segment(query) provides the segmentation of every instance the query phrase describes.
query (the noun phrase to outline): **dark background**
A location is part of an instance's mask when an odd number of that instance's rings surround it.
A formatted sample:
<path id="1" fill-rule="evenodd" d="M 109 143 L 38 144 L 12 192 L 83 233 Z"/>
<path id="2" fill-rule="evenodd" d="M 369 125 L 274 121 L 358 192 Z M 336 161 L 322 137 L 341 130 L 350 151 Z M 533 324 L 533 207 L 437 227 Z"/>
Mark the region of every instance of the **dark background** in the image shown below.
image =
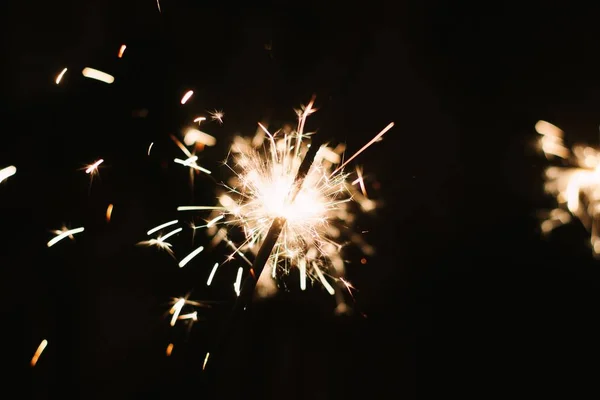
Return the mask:
<path id="1" fill-rule="evenodd" d="M 535 149 L 534 122 L 543 118 L 565 129 L 568 141 L 597 145 L 600 120 L 599 38 L 596 9 L 544 2 L 468 3 L 440 2 L 252 2 L 162 1 L 160 14 L 153 0 L 116 1 L 2 2 L 3 56 L 0 166 L 17 165 L 17 174 L 1 184 L 0 292 L 2 296 L 2 389 L 6 398 L 240 398 L 339 399 L 537 397 L 561 393 L 572 399 L 597 396 L 599 270 L 586 243 L 587 233 L 578 222 L 560 229 L 544 241 L 540 237 L 536 212 L 554 205 L 543 193 L 541 175 L 547 163 Z M 276 125 L 293 120 L 293 109 L 316 93 L 319 110 L 310 120 L 309 127 L 356 150 L 392 120 L 397 126 L 358 160 L 368 173 L 371 193 L 384 205 L 359 223 L 378 252 L 365 266 L 350 258 L 348 277 L 358 289 L 354 315 L 335 318 L 332 299 L 317 288 L 301 295 L 296 289 L 259 304 L 233 330 L 228 347 L 209 372 L 201 373 L 204 354 L 214 343 L 233 300 L 231 288 L 237 266 L 218 274 L 211 289 L 203 284 L 218 254 L 205 254 L 181 271 L 168 255 L 134 246 L 150 227 L 179 216 L 174 207 L 191 201 L 186 172 L 170 161 L 180 154 L 167 136 L 180 130 L 206 109 L 224 108 L 226 124 L 207 127 L 223 147 L 235 132 L 253 133 L 258 120 Z M 190 293 L 191 300 L 215 300 L 191 331 L 167 326 L 168 300 Z M 86 232 L 49 250 L 45 244 L 60 225 L 85 226 Z M 111 86 L 83 78 L 79 71 L 86 65 L 109 72 L 117 79 Z M 210 202 L 215 182 L 198 178 L 193 203 Z M 93 186 L 80 168 L 98 158 L 106 160 Z M 42 338 L 50 342 L 34 369 L 28 363 Z M 182 254 L 192 249 L 189 232 L 172 241 Z M 204 163 L 217 163 L 226 147 L 206 153 Z M 111 224 L 105 224 L 104 212 L 108 203 L 115 205 Z M 196 93 L 185 107 L 178 102 L 188 88 Z M 70 68 L 59 86 L 52 81 L 65 66 Z M 123 60 L 115 57 L 122 43 L 128 45 Z M 168 342 L 176 344 L 171 357 L 164 356 Z M 149 110 L 146 119 L 132 116 L 139 109 Z M 145 154 L 150 141 L 155 143 L 151 158 Z"/>

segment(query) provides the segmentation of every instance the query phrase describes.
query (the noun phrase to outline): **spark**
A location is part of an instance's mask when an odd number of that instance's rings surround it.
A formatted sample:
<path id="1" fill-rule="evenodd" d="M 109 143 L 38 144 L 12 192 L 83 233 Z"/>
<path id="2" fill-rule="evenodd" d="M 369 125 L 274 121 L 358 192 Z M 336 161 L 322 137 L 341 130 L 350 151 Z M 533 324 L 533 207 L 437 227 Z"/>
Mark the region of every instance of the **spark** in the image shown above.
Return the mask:
<path id="1" fill-rule="evenodd" d="M 49 342 L 45 339 L 43 339 L 37 349 L 32 358 L 30 363 L 31 367 L 35 367 L 42 353 L 47 346 Z"/>
<path id="2" fill-rule="evenodd" d="M 361 191 L 364 196 L 367 197 L 367 193 L 366 189 L 362 172 L 362 168 L 358 167 L 356 167 L 356 171 L 358 178 L 351 183 L 354 185 L 357 183 L 360 185 Z"/>
<path id="3" fill-rule="evenodd" d="M 58 85 L 61 81 L 66 72 L 67 72 L 68 68 L 64 68 L 57 76 L 55 79 L 55 83 Z"/>
<path id="4" fill-rule="evenodd" d="M 11 165 L 2 169 L 0 169 L 0 183 L 12 176 L 15 175 L 17 170 L 16 167 Z"/>
<path id="5" fill-rule="evenodd" d="M 546 157 L 550 160 L 558 159 L 562 161 L 560 166 L 551 166 L 545 170 L 545 191 L 555 197 L 558 204 L 556 208 L 548 212 L 541 224 L 542 233 L 548 233 L 558 227 L 570 222 L 574 217 L 580 220 L 590 234 L 590 242 L 593 253 L 596 257 L 600 257 L 600 227 L 597 222 L 600 215 L 600 150 L 589 146 L 574 146 L 571 150 L 563 144 L 563 130 L 545 121 L 538 121 L 535 126 L 536 131 L 541 135 L 539 142 L 540 147 Z"/>
<path id="6" fill-rule="evenodd" d="M 216 138 L 206 133 L 196 129 L 190 129 L 185 132 L 184 141 L 185 145 L 190 146 L 198 143 L 210 147 L 216 145 Z"/>
<path id="7" fill-rule="evenodd" d="M 173 225 L 178 223 L 178 220 L 173 220 L 159 225 L 149 230 L 147 233 L 148 236 L 165 228 Z"/>
<path id="8" fill-rule="evenodd" d="M 179 233 L 184 229 L 178 228 L 163 236 L 159 236 L 159 237 L 143 241 L 138 242 L 137 245 L 141 246 L 156 247 L 159 249 L 166 251 L 169 255 L 174 256 L 173 252 L 171 248 L 172 247 L 171 243 L 166 242 L 167 239 L 172 236 Z"/>
<path id="9" fill-rule="evenodd" d="M 188 294 L 184 297 L 176 298 L 172 298 L 173 304 L 169 310 L 169 312 L 172 316 L 170 322 L 170 326 L 175 326 L 177 320 L 190 319 L 197 321 L 197 313 L 196 311 L 182 315 L 181 313 L 185 306 L 200 307 L 210 307 L 203 303 L 195 301 L 188 300 Z"/>
<path id="10" fill-rule="evenodd" d="M 179 267 L 182 268 L 197 255 L 204 250 L 204 246 L 200 246 L 179 262 Z"/>
<path id="11" fill-rule="evenodd" d="M 183 105 L 191 98 L 194 93 L 192 90 L 189 90 L 189 91 L 185 93 L 181 100 L 181 104 Z"/>
<path id="12" fill-rule="evenodd" d="M 224 112 L 221 110 L 215 110 L 211 112 L 209 112 L 212 120 L 216 120 L 217 121 L 221 124 L 223 123 Z"/>
<path id="13" fill-rule="evenodd" d="M 108 84 L 112 84 L 114 82 L 114 78 L 113 76 L 101 71 L 91 68 L 87 67 L 82 70 L 82 72 L 83 76 L 87 78 L 94 79 Z"/>
<path id="14" fill-rule="evenodd" d="M 364 243 L 361 236 L 352 232 L 351 228 L 356 217 L 356 205 L 365 212 L 375 208 L 376 202 L 368 198 L 361 168 L 356 169 L 357 179 L 348 180 L 352 174 L 343 170 L 346 166 L 393 127 L 394 123 L 389 124 L 343 163 L 344 144 L 334 148 L 307 141 L 313 134 L 305 132 L 306 117 L 316 111 L 312 102 L 297 110 L 298 122 L 296 129 L 281 129 L 271 133 L 264 124 L 259 123 L 257 133 L 253 138 L 235 136 L 228 157 L 224 165 L 233 173 L 231 179 L 224 183 L 225 192 L 218 197 L 219 204 L 215 206 L 179 206 L 177 211 L 210 211 L 205 228 L 214 239 L 212 244 L 216 245 L 224 239 L 226 244 L 233 249 L 227 260 L 238 256 L 252 266 L 245 253 L 251 253 L 255 258 L 274 220 L 279 219 L 285 222 L 265 267 L 273 278 L 286 275 L 297 269 L 300 274 L 300 288 L 306 290 L 308 280 L 320 282 L 331 295 L 335 292 L 325 275 L 331 276 L 335 283 L 344 273 L 345 263 L 340 253 L 343 247 L 350 243 L 357 245 L 367 254 L 372 253 L 372 248 Z M 314 160 L 301 180 L 297 180 L 298 170 L 311 145 L 318 146 Z M 234 287 L 236 294 L 240 294 L 243 269 L 239 268 Z M 219 265 L 217 262 L 213 268 L 207 282 L 209 286 Z M 182 162 L 192 164 L 197 159 L 192 156 Z M 236 237 L 242 234 L 237 244 L 227 236 Z"/>
<path id="15" fill-rule="evenodd" d="M 189 211 L 208 210 L 220 210 L 225 211 L 226 209 L 225 207 L 215 206 L 179 206 L 178 208 L 177 206 L 177 211 Z"/>
<path id="16" fill-rule="evenodd" d="M 204 360 L 202 369 L 205 370 L 206 366 L 210 356 L 210 352 L 207 352 L 207 353 Z"/>
<path id="17" fill-rule="evenodd" d="M 118 54 L 118 58 L 122 58 L 127 46 L 124 43 L 122 46 L 121 44 Z"/>
<path id="18" fill-rule="evenodd" d="M 155 1 L 157 2 L 157 5 L 159 13 L 162 13 L 160 4 L 160 0 Z"/>
<path id="19" fill-rule="evenodd" d="M 197 321 L 198 319 L 197 315 L 197 311 L 194 311 L 194 312 L 182 315 L 181 315 L 177 318 L 180 320 L 185 320 L 190 319 L 193 321 Z"/>
<path id="20" fill-rule="evenodd" d="M 211 171 L 199 166 L 196 162 L 198 158 L 198 156 L 192 156 L 184 160 L 177 158 L 174 159 L 174 162 L 203 172 L 207 174 L 211 174 Z"/>
<path id="21" fill-rule="evenodd" d="M 108 224 L 111 220 L 112 212 L 114 207 L 113 204 L 109 204 L 106 211 L 106 220 Z"/>
<path id="22" fill-rule="evenodd" d="M 52 239 L 47 243 L 47 247 L 51 247 L 57 243 L 65 238 L 84 231 L 84 227 L 81 227 L 77 228 L 65 230 L 64 227 L 62 231 L 56 231 L 59 232 L 57 236 Z"/>
<path id="23" fill-rule="evenodd" d="M 241 266 L 238 270 L 235 282 L 234 283 L 234 289 L 238 297 L 240 295 L 241 287 L 241 280 L 243 272 L 243 268 Z"/>
<path id="24" fill-rule="evenodd" d="M 171 356 L 173 349 L 174 345 L 173 343 L 169 343 L 166 349 L 166 356 L 169 357 Z"/>
<path id="25" fill-rule="evenodd" d="M 200 123 L 206 120 L 206 117 L 198 117 L 194 119 L 193 122 L 198 123 L 198 125 L 202 124 Z"/>
<path id="26" fill-rule="evenodd" d="M 99 166 L 99 165 L 103 163 L 104 161 L 103 159 L 99 159 L 92 164 L 88 165 L 85 170 L 86 174 L 90 174 L 92 175 L 97 174 Z"/>
<path id="27" fill-rule="evenodd" d="M 151 142 L 149 146 L 147 151 L 147 155 L 150 156 L 151 149 L 152 149 L 154 142 Z"/>
<path id="28" fill-rule="evenodd" d="M 207 286 L 210 286 L 211 284 L 215 274 L 219 266 L 219 263 L 215 263 L 211 271 L 207 281 Z"/>

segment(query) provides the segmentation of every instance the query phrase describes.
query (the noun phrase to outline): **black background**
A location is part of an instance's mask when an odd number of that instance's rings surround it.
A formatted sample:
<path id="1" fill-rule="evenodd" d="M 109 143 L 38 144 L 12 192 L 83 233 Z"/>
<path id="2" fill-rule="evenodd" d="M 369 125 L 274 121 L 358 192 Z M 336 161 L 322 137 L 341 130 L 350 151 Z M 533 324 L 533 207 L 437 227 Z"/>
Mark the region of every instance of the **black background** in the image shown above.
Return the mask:
<path id="1" fill-rule="evenodd" d="M 563 393 L 570 398 L 594 397 L 598 354 L 596 324 L 600 275 L 580 223 L 563 227 L 545 240 L 540 238 L 536 211 L 554 206 L 543 192 L 542 173 L 547 163 L 535 148 L 534 122 L 543 118 L 566 130 L 568 143 L 599 144 L 600 102 L 597 14 L 593 8 L 543 2 L 467 3 L 441 2 L 252 2 L 162 1 L 160 14 L 154 0 L 116 1 L 2 2 L 3 58 L 0 166 L 17 165 L 17 174 L 0 185 L 2 337 L 6 398 L 239 398 L 339 399 L 534 397 Z M 316 95 L 318 111 L 309 121 L 309 127 L 356 150 L 392 120 L 397 126 L 358 160 L 380 189 L 370 191 L 384 205 L 360 224 L 378 251 L 365 266 L 352 259 L 347 272 L 356 288 L 356 314 L 335 318 L 332 300 L 319 289 L 300 294 L 293 290 L 260 304 L 237 327 L 213 371 L 202 374 L 202 360 L 233 300 L 231 287 L 236 267 L 222 273 L 210 289 L 202 283 L 219 254 L 208 254 L 181 271 L 168 255 L 134 246 L 150 227 L 178 216 L 174 207 L 191 201 L 186 174 L 170 160 L 179 155 L 170 138 L 206 109 L 224 108 L 226 123 L 207 128 L 224 147 L 235 132 L 254 133 L 257 120 L 278 124 L 294 120 L 292 108 Z M 216 300 L 190 332 L 167 326 L 168 301 L 192 291 L 192 300 Z M 47 250 L 45 243 L 62 224 L 87 227 L 76 239 Z M 85 65 L 109 72 L 117 78 L 112 86 L 85 79 L 78 73 Z M 211 200 L 214 182 L 199 177 L 193 203 Z M 90 190 L 89 177 L 78 169 L 100 157 L 106 161 Z M 28 364 L 42 337 L 50 343 L 34 369 Z M 189 234 L 173 241 L 183 254 L 192 248 Z M 225 147 L 207 153 L 204 163 L 217 163 L 225 153 Z M 110 225 L 103 220 L 108 203 L 116 205 Z M 185 107 L 178 102 L 188 88 L 196 93 Z M 59 86 L 52 81 L 64 67 L 70 68 Z M 147 118 L 135 118 L 132 111 L 147 108 Z M 122 43 L 128 44 L 123 59 L 115 57 Z M 164 356 L 167 343 L 175 343 L 172 357 Z M 149 142 L 155 142 L 151 158 L 145 154 Z"/>

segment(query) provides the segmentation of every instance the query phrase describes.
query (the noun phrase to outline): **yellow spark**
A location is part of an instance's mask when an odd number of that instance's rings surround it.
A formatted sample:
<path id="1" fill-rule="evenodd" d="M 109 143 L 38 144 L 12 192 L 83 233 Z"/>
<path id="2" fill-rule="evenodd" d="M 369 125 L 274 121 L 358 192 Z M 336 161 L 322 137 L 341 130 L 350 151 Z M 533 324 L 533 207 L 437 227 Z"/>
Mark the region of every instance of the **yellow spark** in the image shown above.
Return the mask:
<path id="1" fill-rule="evenodd" d="M 55 83 L 58 85 L 61 81 L 64 75 L 67 71 L 69 69 L 65 68 L 57 75 L 57 77 L 55 79 Z"/>
<path id="2" fill-rule="evenodd" d="M 236 278 L 236 280 L 234 283 L 234 289 L 238 297 L 240 295 L 241 287 L 241 280 L 243 272 L 243 268 L 241 266 L 238 270 Z"/>
<path id="3" fill-rule="evenodd" d="M 2 169 L 0 169 L 0 183 L 12 176 L 15 175 L 17 170 L 16 167 L 11 165 Z"/>
<path id="4" fill-rule="evenodd" d="M 204 246 L 200 246 L 179 262 L 179 267 L 182 268 L 197 255 L 204 250 Z"/>
<path id="5" fill-rule="evenodd" d="M 147 155 L 149 156 L 154 143 L 155 142 L 151 142 L 149 146 L 147 151 Z"/>
<path id="6" fill-rule="evenodd" d="M 179 298 L 175 303 L 170 310 L 169 313 L 173 315 L 172 319 L 171 320 L 169 325 L 174 326 L 184 305 L 185 305 L 186 299 L 184 298 Z"/>
<path id="7" fill-rule="evenodd" d="M 31 367 L 35 367 L 37 363 L 40 356 L 48 344 L 48 341 L 45 339 L 43 339 L 37 349 L 32 358 L 30 363 Z"/>
<path id="8" fill-rule="evenodd" d="M 174 345 L 173 343 L 169 343 L 166 349 L 166 356 L 169 357 L 171 356 L 173 349 Z"/>
<path id="9" fill-rule="evenodd" d="M 191 98 L 194 93 L 192 90 L 189 90 L 189 91 L 185 93 L 181 100 L 181 104 L 183 105 Z"/>
<path id="10" fill-rule="evenodd" d="M 194 119 L 193 122 L 197 122 L 200 126 L 201 122 L 202 122 L 206 120 L 206 117 L 198 117 Z"/>
<path id="11" fill-rule="evenodd" d="M 179 206 L 178 208 L 177 206 L 177 211 L 189 211 L 208 210 L 226 210 L 226 208 L 225 207 L 213 206 Z"/>
<path id="12" fill-rule="evenodd" d="M 180 320 L 184 320 L 191 319 L 192 321 L 196 321 L 198 320 L 197 315 L 197 311 L 194 311 L 194 312 L 182 315 L 181 315 L 177 318 Z"/>
<path id="13" fill-rule="evenodd" d="M 184 138 L 184 142 L 186 146 L 191 146 L 197 143 L 210 147 L 216 145 L 216 138 L 206 133 L 196 129 L 188 129 L 185 134 Z"/>
<path id="14" fill-rule="evenodd" d="M 387 132 L 394 126 L 394 122 L 392 122 L 389 124 L 372 139 L 343 163 L 335 170 L 330 174 L 333 175 L 337 172 L 343 169 L 348 163 L 354 159 L 370 146 L 379 140 L 380 140 L 383 135 Z"/>
<path id="15" fill-rule="evenodd" d="M 224 112 L 221 110 L 215 110 L 211 112 L 209 112 L 212 120 L 216 120 L 217 121 L 221 124 L 223 123 Z"/>
<path id="16" fill-rule="evenodd" d="M 113 204 L 109 204 L 106 211 L 106 220 L 108 224 L 111 220 L 112 212 L 114 207 Z"/>
<path id="17" fill-rule="evenodd" d="M 147 235 L 151 235 L 156 232 L 157 232 L 165 228 L 173 225 L 178 223 L 178 220 L 173 220 L 159 225 L 151 229 L 147 232 Z"/>
<path id="18" fill-rule="evenodd" d="M 121 44 L 118 54 L 118 58 L 122 58 L 127 46 L 124 43 L 122 46 Z"/>
<path id="19" fill-rule="evenodd" d="M 211 284 L 218 267 L 219 267 L 219 263 L 215 263 L 211 271 L 207 281 L 207 286 L 210 286 Z"/>
<path id="20" fill-rule="evenodd" d="M 211 174 L 211 171 L 197 165 L 196 161 L 198 158 L 198 156 L 192 156 L 185 160 L 184 160 L 177 158 L 174 159 L 174 162 L 203 172 L 207 174 Z"/>
<path id="21" fill-rule="evenodd" d="M 57 243 L 63 239 L 72 235 L 83 232 L 84 231 L 84 227 L 79 227 L 81 228 L 77 228 L 61 231 L 57 236 L 52 239 L 47 243 L 47 247 L 50 247 Z"/>
<path id="22" fill-rule="evenodd" d="M 543 233 L 547 233 L 556 228 L 571 221 L 572 216 L 580 220 L 590 233 L 590 242 L 593 253 L 596 257 L 600 257 L 600 227 L 598 223 L 600 215 L 600 150 L 587 146 L 574 146 L 571 150 L 564 146 L 563 140 L 563 130 L 545 121 L 538 121 L 535 126 L 536 131 L 542 135 L 539 142 L 541 149 L 549 160 L 557 157 L 563 160 L 559 166 L 551 166 L 545 170 L 545 191 L 556 198 L 558 207 L 550 211 L 541 223 L 541 229 Z"/>
<path id="23" fill-rule="evenodd" d="M 88 174 L 92 174 L 92 175 L 98 171 L 98 169 L 99 165 L 103 163 L 105 161 L 102 159 L 100 159 L 88 166 L 87 167 L 85 171 Z"/>
<path id="24" fill-rule="evenodd" d="M 202 369 L 205 370 L 207 363 L 209 359 L 210 354 L 208 351 L 207 353 L 204 360 Z"/>
<path id="25" fill-rule="evenodd" d="M 329 293 L 329 294 L 333 295 L 335 294 L 335 290 L 334 289 L 329 283 L 326 279 L 321 270 L 320 270 L 315 262 L 313 262 L 313 267 L 315 270 L 321 282 L 326 289 Z"/>
<path id="26" fill-rule="evenodd" d="M 146 246 L 150 247 L 153 246 L 165 251 L 170 255 L 173 256 L 173 252 L 171 248 L 172 245 L 165 241 L 170 237 L 181 232 L 184 229 L 178 228 L 162 236 L 144 241 L 141 241 L 136 244 L 139 246 Z"/>
<path id="27" fill-rule="evenodd" d="M 101 71 L 91 68 L 87 67 L 82 70 L 82 72 L 83 76 L 87 78 L 94 79 L 108 84 L 112 84 L 114 82 L 114 78 L 113 76 Z"/>
<path id="28" fill-rule="evenodd" d="M 164 236 L 162 238 L 163 241 L 176 234 L 180 233 L 182 230 L 182 228 L 178 228 L 168 233 Z"/>
<path id="29" fill-rule="evenodd" d="M 366 188 L 364 183 L 364 179 L 362 173 L 362 169 L 358 167 L 357 166 L 356 170 L 358 177 L 355 181 L 352 182 L 353 186 L 354 185 L 357 183 L 359 183 L 361 190 L 362 194 L 366 197 L 367 195 Z"/>

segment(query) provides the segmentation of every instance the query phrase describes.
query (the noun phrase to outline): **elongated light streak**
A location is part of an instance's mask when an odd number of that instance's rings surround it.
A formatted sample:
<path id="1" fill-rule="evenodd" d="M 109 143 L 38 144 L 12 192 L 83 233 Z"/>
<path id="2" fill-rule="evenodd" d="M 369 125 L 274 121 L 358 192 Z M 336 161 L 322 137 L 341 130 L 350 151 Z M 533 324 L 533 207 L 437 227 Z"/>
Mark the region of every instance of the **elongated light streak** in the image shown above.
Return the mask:
<path id="1" fill-rule="evenodd" d="M 112 213 L 114 207 L 113 204 L 109 204 L 106 211 L 106 219 L 107 223 L 109 223 L 111 219 Z"/>
<path id="2" fill-rule="evenodd" d="M 151 229 L 147 232 L 147 235 L 151 235 L 156 232 L 161 230 L 167 227 L 178 223 L 178 220 L 174 220 L 167 222 L 157 226 Z"/>
<path id="3" fill-rule="evenodd" d="M 239 267 L 237 274 L 236 280 L 234 284 L 234 289 L 238 297 L 239 297 L 241 289 L 241 280 L 243 272 L 243 267 Z"/>
<path id="4" fill-rule="evenodd" d="M 185 298 L 181 298 L 177 300 L 177 301 L 171 308 L 169 311 L 173 316 L 170 322 L 170 326 L 174 326 L 184 305 L 186 301 Z"/>
<path id="5" fill-rule="evenodd" d="M 330 295 L 334 295 L 335 294 L 335 290 L 334 289 L 326 279 L 322 272 L 318 267 L 316 263 L 313 260 L 312 265 L 316 272 L 321 282 L 326 289 L 329 293 Z"/>
<path id="6" fill-rule="evenodd" d="M 64 231 L 52 239 L 47 243 L 47 247 L 50 247 L 57 243 L 63 239 L 72 235 L 83 232 L 84 231 L 84 227 L 79 227 L 81 228 L 76 228 Z"/>
<path id="7" fill-rule="evenodd" d="M 179 262 L 179 267 L 182 268 L 197 255 L 204 250 L 204 246 L 200 246 L 185 257 Z"/>
<path id="8" fill-rule="evenodd" d="M 166 349 L 166 355 L 167 357 L 171 356 L 172 352 L 174 346 L 173 343 L 169 343 Z"/>
<path id="9" fill-rule="evenodd" d="M 219 263 L 215 263 L 211 271 L 207 281 L 207 286 L 210 286 L 211 284 L 215 274 L 219 266 Z"/>
<path id="10" fill-rule="evenodd" d="M 149 156 L 154 143 L 155 142 L 151 142 L 148 149 L 147 154 Z"/>
<path id="11" fill-rule="evenodd" d="M 210 354 L 208 351 L 207 353 L 204 360 L 202 369 L 205 370 L 207 363 L 209 359 Z"/>
<path id="12" fill-rule="evenodd" d="M 194 93 L 192 90 L 189 90 L 189 91 L 185 93 L 181 100 L 181 104 L 183 105 L 191 98 Z"/>
<path id="13" fill-rule="evenodd" d="M 197 156 L 193 156 L 185 160 L 182 160 L 178 158 L 175 158 L 174 161 L 175 162 L 179 164 L 193 168 L 203 172 L 207 174 L 211 174 L 211 171 L 201 167 L 196 164 Z"/>
<path id="14" fill-rule="evenodd" d="M 93 172 L 97 169 L 99 165 L 103 163 L 104 161 L 103 159 L 99 159 L 94 163 L 89 166 L 85 171 L 88 175 L 89 174 Z"/>
<path id="15" fill-rule="evenodd" d="M 43 339 L 37 349 L 32 358 L 30 363 L 31 367 L 35 367 L 40 356 L 49 343 L 46 339 Z"/>
<path id="16" fill-rule="evenodd" d="M 6 179 L 16 174 L 17 169 L 16 168 L 16 167 L 11 165 L 2 169 L 0 169 L 0 183 Z"/>
<path id="17" fill-rule="evenodd" d="M 56 76 L 55 83 L 58 85 L 61 81 L 64 75 L 67 71 L 69 69 L 65 68 Z"/>
<path id="18" fill-rule="evenodd" d="M 394 126 L 394 122 L 391 122 L 380 132 L 372 139 L 343 163 L 331 173 L 331 176 L 335 175 L 338 171 L 342 170 L 345 166 L 359 155 L 374 143 L 379 140 L 382 136 Z"/>
<path id="19" fill-rule="evenodd" d="M 160 238 L 160 241 L 163 242 L 170 237 L 176 234 L 177 234 L 182 231 L 182 228 L 178 228 L 168 233 L 164 236 Z"/>
<path id="20" fill-rule="evenodd" d="M 122 58 L 127 46 L 124 43 L 120 48 L 118 54 L 118 58 Z"/>
<path id="21" fill-rule="evenodd" d="M 91 68 L 87 67 L 82 70 L 82 72 L 83 76 L 87 78 L 94 79 L 108 84 L 112 84 L 114 82 L 114 78 L 113 76 L 101 71 Z"/>
<path id="22" fill-rule="evenodd" d="M 207 210 L 226 210 L 226 208 L 225 207 L 217 206 L 178 206 L 176 211 L 186 211 Z"/>

